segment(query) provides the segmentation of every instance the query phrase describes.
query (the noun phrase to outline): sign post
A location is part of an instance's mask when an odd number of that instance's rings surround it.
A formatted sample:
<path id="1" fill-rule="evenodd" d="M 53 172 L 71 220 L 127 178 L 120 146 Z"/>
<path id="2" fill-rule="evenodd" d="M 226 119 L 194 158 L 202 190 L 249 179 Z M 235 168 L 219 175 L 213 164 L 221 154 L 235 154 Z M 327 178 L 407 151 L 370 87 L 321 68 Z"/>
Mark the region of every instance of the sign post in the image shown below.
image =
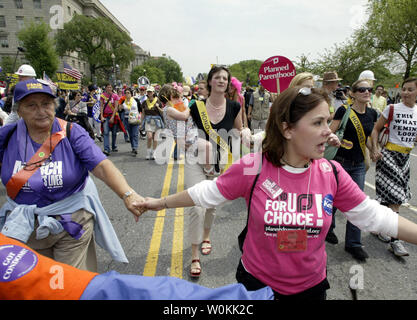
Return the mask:
<path id="1" fill-rule="evenodd" d="M 262 65 L 259 71 L 259 79 L 263 87 L 269 91 L 275 93 L 279 94 L 288 88 L 291 81 L 296 74 L 295 68 L 292 62 L 288 58 L 281 56 L 275 56 L 266 60 Z"/>
<path id="2" fill-rule="evenodd" d="M 140 86 L 149 86 L 150 84 L 150 82 L 148 78 L 144 76 L 142 76 L 138 78 L 137 82 L 140 88 Z"/>

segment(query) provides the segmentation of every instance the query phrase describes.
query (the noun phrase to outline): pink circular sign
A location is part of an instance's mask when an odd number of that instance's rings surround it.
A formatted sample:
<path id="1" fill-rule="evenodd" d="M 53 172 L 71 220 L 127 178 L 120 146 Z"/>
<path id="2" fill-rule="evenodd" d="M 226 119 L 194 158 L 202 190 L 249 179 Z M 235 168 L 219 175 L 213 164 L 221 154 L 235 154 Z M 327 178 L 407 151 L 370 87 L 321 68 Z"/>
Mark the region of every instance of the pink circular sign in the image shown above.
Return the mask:
<path id="1" fill-rule="evenodd" d="M 280 93 L 288 88 L 291 81 L 296 74 L 295 68 L 292 62 L 288 58 L 281 56 L 275 56 L 266 60 L 262 65 L 259 71 L 259 79 L 263 87 L 269 91 L 276 93 Z"/>

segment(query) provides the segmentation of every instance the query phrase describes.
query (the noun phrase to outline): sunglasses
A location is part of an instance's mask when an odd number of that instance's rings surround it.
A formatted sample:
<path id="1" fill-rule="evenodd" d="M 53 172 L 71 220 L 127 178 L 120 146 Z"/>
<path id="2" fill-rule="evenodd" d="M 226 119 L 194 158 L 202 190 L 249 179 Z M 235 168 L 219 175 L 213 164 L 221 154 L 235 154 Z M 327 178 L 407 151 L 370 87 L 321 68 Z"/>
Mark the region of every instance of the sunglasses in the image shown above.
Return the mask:
<path id="1" fill-rule="evenodd" d="M 23 169 L 26 171 L 31 171 L 35 170 L 40 167 L 48 165 L 52 160 L 52 154 L 49 155 L 49 156 L 42 159 L 38 161 L 31 163 L 24 163 L 23 165 Z"/>
<path id="2" fill-rule="evenodd" d="M 367 90 L 370 94 L 371 93 L 373 92 L 373 88 L 369 87 L 361 87 L 354 89 L 354 91 L 352 92 L 356 92 L 365 93 Z"/>

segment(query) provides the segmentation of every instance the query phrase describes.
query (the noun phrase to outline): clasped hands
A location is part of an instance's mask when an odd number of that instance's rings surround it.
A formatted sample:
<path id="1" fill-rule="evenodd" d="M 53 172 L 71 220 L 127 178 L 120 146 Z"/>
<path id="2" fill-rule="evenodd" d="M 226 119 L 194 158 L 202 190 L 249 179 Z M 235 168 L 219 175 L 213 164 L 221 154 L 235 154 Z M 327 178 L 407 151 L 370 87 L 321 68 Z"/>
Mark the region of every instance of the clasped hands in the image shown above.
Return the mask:
<path id="1" fill-rule="evenodd" d="M 125 206 L 134 216 L 136 222 L 138 222 L 140 216 L 144 213 L 149 210 L 158 211 L 166 208 L 166 203 L 164 198 L 160 199 L 153 198 L 149 197 L 144 198 L 137 193 L 133 193 L 132 195 L 124 199 Z"/>

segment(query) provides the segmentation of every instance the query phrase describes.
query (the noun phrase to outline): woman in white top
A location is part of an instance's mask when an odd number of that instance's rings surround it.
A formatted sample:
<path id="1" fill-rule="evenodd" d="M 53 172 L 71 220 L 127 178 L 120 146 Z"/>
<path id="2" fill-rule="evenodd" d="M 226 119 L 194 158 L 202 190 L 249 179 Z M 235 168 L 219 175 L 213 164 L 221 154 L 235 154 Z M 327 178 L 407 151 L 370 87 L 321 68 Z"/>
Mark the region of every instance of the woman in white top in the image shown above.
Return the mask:
<path id="1" fill-rule="evenodd" d="M 398 213 L 402 204 L 407 202 L 411 196 L 409 184 L 410 176 L 410 154 L 416 140 L 417 132 L 417 110 L 416 106 L 417 90 L 417 78 L 410 78 L 405 80 L 402 86 L 401 96 L 402 102 L 394 105 L 393 119 L 389 128 L 390 131 L 388 143 L 381 151 L 378 144 L 378 136 L 389 118 L 390 105 L 383 111 L 382 115 L 378 120 L 372 132 L 372 149 L 371 156 L 373 161 L 376 161 L 376 190 L 377 200 Z M 387 242 L 390 241 L 389 250 L 398 256 L 407 256 L 408 254 L 401 242 L 397 239 L 387 237 L 381 234 L 380 239 Z"/>
<path id="2" fill-rule="evenodd" d="M 132 151 L 131 151 L 133 156 L 137 155 L 138 144 L 139 142 L 138 137 L 139 127 L 141 116 L 141 110 L 138 109 L 137 103 L 133 96 L 132 91 L 129 87 L 125 91 L 125 99 L 121 107 L 124 111 L 124 115 L 125 119 L 124 123 L 127 124 L 126 127 L 128 133 Z"/>

